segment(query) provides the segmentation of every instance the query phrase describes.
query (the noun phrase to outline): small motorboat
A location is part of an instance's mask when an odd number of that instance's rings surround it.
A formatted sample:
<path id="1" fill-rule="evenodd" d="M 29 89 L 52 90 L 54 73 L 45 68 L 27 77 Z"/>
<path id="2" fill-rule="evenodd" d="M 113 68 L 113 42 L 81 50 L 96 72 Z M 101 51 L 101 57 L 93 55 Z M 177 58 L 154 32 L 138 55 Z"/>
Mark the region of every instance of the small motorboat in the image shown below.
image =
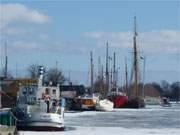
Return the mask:
<path id="1" fill-rule="evenodd" d="M 86 94 L 80 97 L 79 98 L 81 105 L 81 110 L 92 110 L 90 111 L 95 110 L 95 105 L 99 99 L 99 96 L 94 94 L 90 95 L 88 94 Z"/>

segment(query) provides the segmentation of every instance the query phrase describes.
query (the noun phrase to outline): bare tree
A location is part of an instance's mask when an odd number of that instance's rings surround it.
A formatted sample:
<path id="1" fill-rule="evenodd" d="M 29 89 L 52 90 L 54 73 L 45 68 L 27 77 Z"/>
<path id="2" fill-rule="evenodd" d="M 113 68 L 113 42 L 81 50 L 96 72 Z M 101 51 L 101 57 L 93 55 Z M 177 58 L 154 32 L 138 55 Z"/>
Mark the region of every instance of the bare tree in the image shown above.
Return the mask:
<path id="1" fill-rule="evenodd" d="M 33 64 L 29 66 L 27 70 L 28 70 L 28 72 L 29 76 L 33 79 L 38 79 L 38 73 L 39 65 L 37 64 Z"/>
<path id="2" fill-rule="evenodd" d="M 60 84 L 60 85 L 64 83 L 66 79 L 65 78 L 63 74 L 62 75 L 62 71 L 56 68 L 52 68 L 48 70 L 46 76 L 45 81 L 48 82 L 52 82 L 52 85 L 55 86 L 58 84 Z"/>
<path id="3" fill-rule="evenodd" d="M 169 91 L 170 89 L 170 85 L 167 81 L 163 80 L 161 82 L 161 86 L 164 91 Z"/>
<path id="4" fill-rule="evenodd" d="M 180 101 L 180 82 L 175 82 L 171 84 L 171 98 L 177 101 Z"/>

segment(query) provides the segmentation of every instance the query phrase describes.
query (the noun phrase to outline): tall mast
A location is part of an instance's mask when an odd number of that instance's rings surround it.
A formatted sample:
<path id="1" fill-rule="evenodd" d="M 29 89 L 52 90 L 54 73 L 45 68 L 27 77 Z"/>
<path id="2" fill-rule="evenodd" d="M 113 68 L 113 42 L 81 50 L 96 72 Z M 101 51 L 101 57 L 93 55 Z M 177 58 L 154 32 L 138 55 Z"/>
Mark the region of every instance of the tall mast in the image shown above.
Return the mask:
<path id="1" fill-rule="evenodd" d="M 110 70 L 110 91 L 113 87 L 113 72 L 111 67 Z"/>
<path id="2" fill-rule="evenodd" d="M 134 81 L 135 85 L 134 83 L 135 96 L 138 96 L 139 92 L 138 91 L 139 87 L 138 89 L 138 66 L 137 51 L 137 47 L 136 43 L 137 31 L 136 32 L 137 27 L 136 20 L 136 16 L 134 16 L 134 35 L 133 39 L 134 43 L 133 41 L 134 45 L 134 52 L 133 50 L 134 56 Z"/>
<path id="3" fill-rule="evenodd" d="M 5 78 L 7 78 L 7 74 L 8 66 L 8 62 L 7 49 L 7 42 L 5 42 L 5 66 L 4 71 L 5 69 L 4 74 Z"/>
<path id="4" fill-rule="evenodd" d="M 103 83 L 104 80 L 104 71 L 103 66 L 102 64 L 101 71 L 101 79 Z"/>
<path id="5" fill-rule="evenodd" d="M 93 93 L 94 92 L 93 85 L 93 54 L 91 50 L 90 55 L 91 59 L 90 57 L 91 65 L 91 92 Z"/>
<path id="6" fill-rule="evenodd" d="M 104 72 L 103 65 L 101 65 L 101 93 L 104 94 Z"/>
<path id="7" fill-rule="evenodd" d="M 98 60 L 98 80 L 102 79 L 101 78 L 101 59 L 99 55 Z"/>
<path id="8" fill-rule="evenodd" d="M 130 93 L 128 89 L 128 77 L 127 64 L 127 60 L 125 58 L 125 83 L 126 91 L 129 99 L 130 96 Z"/>
<path id="9" fill-rule="evenodd" d="M 109 89 L 109 72 L 108 65 L 109 67 L 108 60 L 109 56 L 108 55 L 108 41 L 106 44 L 106 80 L 107 90 L 108 93 Z"/>
<path id="10" fill-rule="evenodd" d="M 101 72 L 102 74 L 101 69 L 102 71 L 101 66 L 101 59 L 99 55 L 98 60 L 98 81 L 100 84 L 99 83 L 99 88 L 98 92 L 101 92 L 102 90 L 102 80 L 101 75 L 102 77 Z"/>
<path id="11" fill-rule="evenodd" d="M 116 88 L 116 82 L 117 84 L 116 75 L 116 55 L 114 51 L 114 53 L 113 66 L 113 88 Z"/>

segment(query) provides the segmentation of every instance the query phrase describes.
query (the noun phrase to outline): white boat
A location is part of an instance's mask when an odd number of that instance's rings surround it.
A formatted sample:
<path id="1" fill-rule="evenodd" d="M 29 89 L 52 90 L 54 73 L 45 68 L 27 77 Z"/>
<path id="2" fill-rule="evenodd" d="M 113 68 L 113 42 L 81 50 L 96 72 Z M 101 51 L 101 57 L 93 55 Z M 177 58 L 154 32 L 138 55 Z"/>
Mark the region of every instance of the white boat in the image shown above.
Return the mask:
<path id="1" fill-rule="evenodd" d="M 145 96 L 145 101 L 146 105 L 160 105 L 161 103 L 161 98 L 159 97 L 155 97 Z"/>
<path id="2" fill-rule="evenodd" d="M 95 106 L 96 110 L 101 111 L 113 111 L 113 106 L 114 106 L 113 102 L 112 102 L 107 99 L 103 99 L 105 100 L 99 100 L 96 104 Z"/>
<path id="3" fill-rule="evenodd" d="M 21 86 L 19 91 L 17 95 L 17 108 L 15 112 L 16 115 L 20 121 L 17 124 L 18 129 L 23 130 L 63 130 L 64 128 L 64 99 L 60 99 L 60 93 L 59 86 L 55 87 L 49 86 L 43 86 L 42 83 L 43 75 L 42 71 L 40 71 L 40 75 L 38 84 L 33 84 L 22 86 Z M 42 66 L 41 70 L 43 70 Z"/>

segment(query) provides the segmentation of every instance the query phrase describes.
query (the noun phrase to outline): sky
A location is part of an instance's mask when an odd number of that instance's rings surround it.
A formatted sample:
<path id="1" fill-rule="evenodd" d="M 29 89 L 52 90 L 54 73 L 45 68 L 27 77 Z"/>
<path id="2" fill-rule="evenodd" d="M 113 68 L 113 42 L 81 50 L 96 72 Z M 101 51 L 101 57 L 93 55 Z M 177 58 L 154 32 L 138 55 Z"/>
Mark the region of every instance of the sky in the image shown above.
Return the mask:
<path id="1" fill-rule="evenodd" d="M 180 0 L 127 0 L 128 1 L 119 0 L 109 1 L 111 0 L 88 1 L 66 0 L 68 1 L 56 0 L 1 0 L 0 5 L 0 54 L 1 70 L 4 65 L 4 44 L 7 43 L 8 57 L 9 61 L 8 66 L 9 71 L 16 77 L 27 75 L 27 69 L 29 65 L 37 63 L 48 68 L 57 67 L 62 70 L 66 77 L 70 77 L 73 83 L 89 85 L 90 51 L 93 51 L 94 64 L 95 70 L 95 77 L 97 76 L 98 64 L 98 57 L 101 57 L 101 63 L 105 66 L 105 60 L 106 42 L 108 41 L 109 44 L 110 56 L 116 51 L 117 67 L 119 72 L 118 77 L 119 83 L 120 85 L 124 84 L 124 78 L 125 57 L 127 60 L 129 72 L 131 71 L 133 39 L 133 18 L 136 14 L 137 20 L 137 28 L 138 34 L 137 41 L 139 56 L 142 56 L 146 58 L 145 75 L 145 82 L 152 82 L 166 80 L 169 82 L 180 81 Z M 143 69 L 143 60 L 139 60 L 140 73 Z"/>

